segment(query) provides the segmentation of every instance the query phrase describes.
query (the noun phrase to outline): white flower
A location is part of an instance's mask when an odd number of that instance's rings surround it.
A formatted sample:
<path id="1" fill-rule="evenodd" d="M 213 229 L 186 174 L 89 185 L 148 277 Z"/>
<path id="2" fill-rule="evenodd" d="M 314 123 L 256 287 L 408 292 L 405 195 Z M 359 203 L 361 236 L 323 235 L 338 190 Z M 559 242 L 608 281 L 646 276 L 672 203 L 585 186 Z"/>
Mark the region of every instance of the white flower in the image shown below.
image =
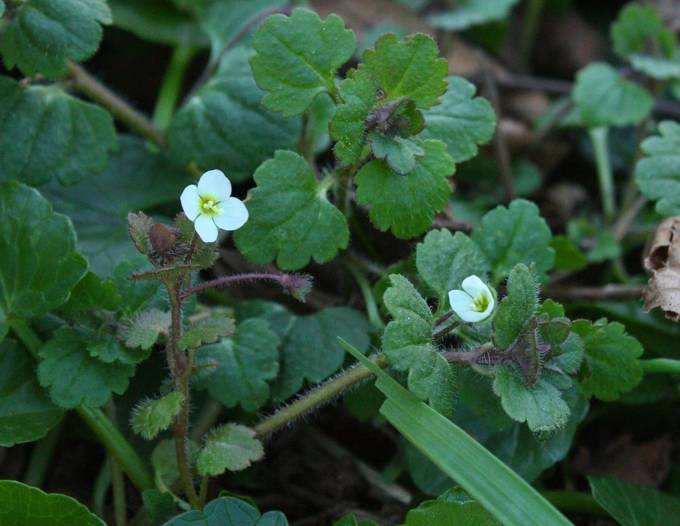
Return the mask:
<path id="1" fill-rule="evenodd" d="M 463 321 L 472 323 L 481 321 L 489 317 L 493 311 L 495 306 L 495 298 L 489 287 L 476 275 L 471 275 L 464 279 L 461 285 L 462 290 L 451 290 L 449 293 L 449 300 L 452 309 Z"/>
<path id="2" fill-rule="evenodd" d="M 231 183 L 221 170 L 209 170 L 202 175 L 197 185 L 190 185 L 185 188 L 181 195 L 180 199 L 183 210 L 188 219 L 194 222 L 195 231 L 204 242 L 213 242 L 217 240 L 218 228 L 229 231 L 236 230 L 245 224 L 249 217 L 247 208 L 241 200 L 231 196 Z"/>

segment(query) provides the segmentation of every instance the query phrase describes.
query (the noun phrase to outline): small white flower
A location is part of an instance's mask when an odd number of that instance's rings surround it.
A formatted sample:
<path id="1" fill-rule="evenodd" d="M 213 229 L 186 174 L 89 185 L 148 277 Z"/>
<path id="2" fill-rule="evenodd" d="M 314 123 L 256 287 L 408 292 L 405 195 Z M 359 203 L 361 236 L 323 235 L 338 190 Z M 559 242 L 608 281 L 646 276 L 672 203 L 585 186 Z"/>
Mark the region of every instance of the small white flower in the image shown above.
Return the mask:
<path id="1" fill-rule="evenodd" d="M 464 321 L 472 323 L 481 321 L 489 317 L 493 311 L 495 306 L 495 298 L 489 287 L 476 275 L 471 275 L 464 279 L 461 285 L 462 290 L 451 290 L 449 293 L 449 299 L 452 310 Z"/>
<path id="2" fill-rule="evenodd" d="M 204 242 L 213 242 L 217 240 L 218 228 L 229 231 L 236 230 L 245 224 L 249 217 L 247 208 L 241 200 L 231 196 L 231 183 L 221 170 L 209 170 L 202 175 L 197 185 L 190 185 L 185 188 L 181 195 L 180 199 L 183 210 L 188 219 L 194 222 L 195 231 Z"/>

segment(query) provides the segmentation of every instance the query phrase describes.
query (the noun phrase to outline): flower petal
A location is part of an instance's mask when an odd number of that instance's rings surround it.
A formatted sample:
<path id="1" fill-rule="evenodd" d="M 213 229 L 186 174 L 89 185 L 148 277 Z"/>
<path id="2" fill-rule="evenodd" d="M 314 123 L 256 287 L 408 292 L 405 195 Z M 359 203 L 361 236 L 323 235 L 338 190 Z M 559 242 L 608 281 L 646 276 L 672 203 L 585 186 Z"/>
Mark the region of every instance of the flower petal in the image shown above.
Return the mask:
<path id="1" fill-rule="evenodd" d="M 477 297 L 481 295 L 487 296 L 489 292 L 489 288 L 477 275 L 471 275 L 464 279 L 461 285 L 462 289 L 473 298 Z"/>
<path id="2" fill-rule="evenodd" d="M 196 219 L 194 223 L 194 227 L 202 241 L 208 243 L 213 242 L 217 240 L 218 233 L 218 229 L 213 220 L 213 219 L 205 215 L 199 215 Z"/>
<path id="3" fill-rule="evenodd" d="M 189 220 L 194 221 L 198 215 L 200 210 L 200 198 L 198 194 L 198 189 L 196 185 L 188 185 L 183 191 L 180 197 L 182 208 L 185 214 Z"/>
<path id="4" fill-rule="evenodd" d="M 231 197 L 226 200 L 221 202 L 219 206 L 223 209 L 221 214 L 213 218 L 215 223 L 220 229 L 231 231 L 236 230 L 245 224 L 249 217 L 248 211 L 244 203 L 241 200 Z"/>
<path id="5" fill-rule="evenodd" d="M 449 300 L 452 310 L 457 314 L 462 317 L 460 313 L 465 313 L 472 310 L 472 298 L 465 292 L 461 290 L 451 290 L 449 293 Z"/>
<path id="6" fill-rule="evenodd" d="M 198 183 L 198 194 L 201 196 L 209 196 L 213 198 L 217 201 L 222 201 L 227 199 L 231 194 L 231 184 L 229 180 L 221 170 L 211 170 L 204 173 L 201 177 Z"/>

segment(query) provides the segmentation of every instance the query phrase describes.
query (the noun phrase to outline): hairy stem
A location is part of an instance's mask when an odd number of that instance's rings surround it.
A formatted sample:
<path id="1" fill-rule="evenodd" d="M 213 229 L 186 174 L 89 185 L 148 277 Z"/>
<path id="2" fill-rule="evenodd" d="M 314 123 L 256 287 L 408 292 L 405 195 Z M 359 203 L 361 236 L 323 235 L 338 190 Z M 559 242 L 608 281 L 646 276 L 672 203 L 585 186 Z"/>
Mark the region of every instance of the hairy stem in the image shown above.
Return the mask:
<path id="1" fill-rule="evenodd" d="M 101 410 L 80 406 L 75 410 L 93 432 L 109 454 L 119 462 L 121 467 L 138 490 L 142 491 L 154 488 L 153 478 L 146 465 L 134 449 Z M 35 332 L 31 329 L 25 321 L 16 319 L 11 319 L 10 327 L 15 335 L 37 360 L 38 352 L 42 345 L 42 342 Z"/>
<path id="2" fill-rule="evenodd" d="M 137 110 L 80 66 L 74 63 L 69 63 L 69 72 L 75 88 L 110 111 L 115 118 L 135 132 L 159 145 L 164 144 L 164 137 L 162 132 L 154 126 L 147 116 Z"/>
<path id="3" fill-rule="evenodd" d="M 608 224 L 614 219 L 616 212 L 613 177 L 609 155 L 608 140 L 608 129 L 604 127 L 590 129 L 590 135 L 594 150 L 602 203 L 603 213 Z"/>
<path id="4" fill-rule="evenodd" d="M 161 85 L 152 118 L 153 124 L 161 130 L 165 130 L 170 123 L 178 103 L 187 69 L 198 50 L 194 47 L 185 45 L 180 45 L 175 47 Z"/>
<path id="5" fill-rule="evenodd" d="M 225 276 L 201 283 L 195 286 L 183 290 L 179 296 L 180 301 L 184 301 L 185 299 L 193 294 L 199 293 L 208 289 L 227 286 L 239 283 L 258 281 L 268 281 L 277 283 L 283 286 L 285 286 L 292 275 L 288 274 L 266 273 L 254 273 L 248 273 L 236 274 Z"/>

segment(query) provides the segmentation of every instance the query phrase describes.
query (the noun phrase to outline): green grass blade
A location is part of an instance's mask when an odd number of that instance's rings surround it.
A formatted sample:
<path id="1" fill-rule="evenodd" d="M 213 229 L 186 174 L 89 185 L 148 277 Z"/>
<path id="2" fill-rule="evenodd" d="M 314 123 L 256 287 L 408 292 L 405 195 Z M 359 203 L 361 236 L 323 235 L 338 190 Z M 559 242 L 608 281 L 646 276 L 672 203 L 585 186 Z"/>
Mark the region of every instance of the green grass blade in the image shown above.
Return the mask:
<path id="1" fill-rule="evenodd" d="M 573 525 L 570 521 L 524 480 L 459 427 L 422 402 L 366 357 L 340 338 L 341 345 L 377 376 L 376 386 L 388 397 L 379 411 L 407 439 L 455 481 L 502 523 L 507 526 L 550 526 Z"/>

